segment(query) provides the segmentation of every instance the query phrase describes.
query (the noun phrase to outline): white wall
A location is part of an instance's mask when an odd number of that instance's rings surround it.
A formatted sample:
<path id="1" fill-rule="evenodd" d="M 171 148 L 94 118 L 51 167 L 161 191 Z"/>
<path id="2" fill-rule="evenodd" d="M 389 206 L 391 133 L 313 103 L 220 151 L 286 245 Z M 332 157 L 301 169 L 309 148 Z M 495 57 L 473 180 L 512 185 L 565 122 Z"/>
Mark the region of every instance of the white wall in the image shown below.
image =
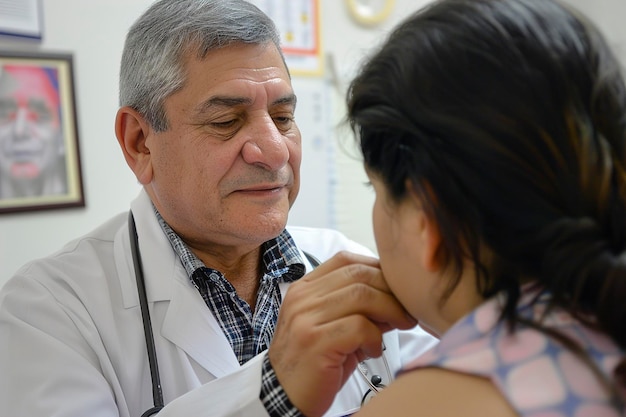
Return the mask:
<path id="1" fill-rule="evenodd" d="M 345 88 L 368 53 L 384 40 L 386 33 L 401 20 L 429 2 L 428 0 L 398 0 L 391 16 L 383 23 L 374 27 L 363 27 L 346 20 L 345 2 L 335 1 L 331 7 L 328 0 L 322 0 L 324 5 L 322 27 L 328 55 L 328 71 L 327 76 L 331 78 L 334 85 L 335 129 L 337 165 L 336 214 L 336 227 L 350 237 L 376 251 L 372 227 L 371 213 L 374 197 L 373 189 L 364 185 L 368 180 L 363 170 L 351 133 L 342 123 L 345 112 Z"/>
<path id="2" fill-rule="evenodd" d="M 59 248 L 63 243 L 93 228 L 114 214 L 128 209 L 128 203 L 136 194 L 139 188 L 134 177 L 124 161 L 114 136 L 113 123 L 117 105 L 117 84 L 118 66 L 125 33 L 136 18 L 153 0 L 43 0 L 44 24 L 44 39 L 40 42 L 0 39 L 0 48 L 9 49 L 72 52 L 74 56 L 75 85 L 77 100 L 80 147 L 87 204 L 86 208 L 40 212 L 0 215 L 0 286 L 22 265 L 33 258 L 44 256 Z M 325 77 L 329 86 L 335 85 L 330 94 L 335 124 L 343 118 L 343 100 L 344 88 L 367 51 L 382 40 L 388 29 L 409 13 L 426 4 L 428 0 L 396 0 L 396 8 L 387 22 L 374 28 L 362 28 L 349 19 L 344 0 L 321 0 L 323 46 L 327 53 Z M 337 227 L 356 240 L 374 249 L 370 215 L 373 195 L 363 184 L 366 180 L 359 162 L 342 149 L 338 149 L 336 194 L 337 210 Z M 612 42 L 620 48 L 626 43 L 626 28 L 618 18 L 626 15 L 626 2 L 622 0 L 568 0 L 573 4 L 589 13 L 603 28 Z M 348 145 L 352 143 L 347 131 L 332 131 L 338 141 Z"/>

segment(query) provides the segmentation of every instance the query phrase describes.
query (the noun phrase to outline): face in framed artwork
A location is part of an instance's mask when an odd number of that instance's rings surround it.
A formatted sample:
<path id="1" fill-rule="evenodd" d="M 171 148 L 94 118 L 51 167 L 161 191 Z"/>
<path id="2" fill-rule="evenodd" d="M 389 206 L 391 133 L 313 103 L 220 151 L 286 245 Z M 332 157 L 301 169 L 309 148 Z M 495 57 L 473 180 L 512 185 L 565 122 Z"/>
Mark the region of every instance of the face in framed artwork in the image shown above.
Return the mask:
<path id="1" fill-rule="evenodd" d="M 71 56 L 58 55 L 19 56 L 4 56 L 0 50 L 0 213 L 8 212 L 84 205 L 79 159 L 74 104 L 73 85 L 71 77 Z"/>
<path id="2" fill-rule="evenodd" d="M 56 69 L 30 65 L 3 65 L 0 71 L 0 198 L 28 197 L 61 194 L 67 193 L 67 178 L 65 166 L 65 154 L 60 116 L 60 104 L 58 86 L 58 75 Z"/>

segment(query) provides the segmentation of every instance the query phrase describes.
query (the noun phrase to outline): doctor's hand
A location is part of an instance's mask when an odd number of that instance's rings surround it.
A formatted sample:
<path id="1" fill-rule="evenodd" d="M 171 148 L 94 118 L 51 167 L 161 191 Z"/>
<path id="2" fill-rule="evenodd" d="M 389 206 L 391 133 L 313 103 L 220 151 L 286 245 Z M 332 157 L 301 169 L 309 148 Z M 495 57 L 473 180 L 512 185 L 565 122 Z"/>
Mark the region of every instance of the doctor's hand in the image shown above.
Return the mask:
<path id="1" fill-rule="evenodd" d="M 409 329 L 417 325 L 391 293 L 383 278 L 377 259 L 344 252 L 336 255 L 290 286 L 282 305 L 275 334 L 268 352 L 270 362 L 280 383 L 291 401 L 301 412 L 310 417 L 321 416 L 331 405 L 337 393 L 353 372 L 359 362 L 369 357 L 379 357 L 382 353 L 382 334 L 394 328 Z"/>

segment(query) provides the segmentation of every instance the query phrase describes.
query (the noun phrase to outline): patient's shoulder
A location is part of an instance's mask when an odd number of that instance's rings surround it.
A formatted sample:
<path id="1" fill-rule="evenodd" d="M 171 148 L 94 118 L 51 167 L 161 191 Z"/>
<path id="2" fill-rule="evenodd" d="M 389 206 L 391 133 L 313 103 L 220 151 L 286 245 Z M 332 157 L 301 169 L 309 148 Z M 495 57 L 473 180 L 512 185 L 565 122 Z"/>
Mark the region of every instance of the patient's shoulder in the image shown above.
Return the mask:
<path id="1" fill-rule="evenodd" d="M 514 417 L 518 416 L 500 392 L 489 379 L 438 368 L 421 368 L 403 374 L 387 388 L 358 413 L 359 416 L 372 417 L 384 415 L 405 416 L 425 415 L 431 417 L 447 417 L 451 416 L 478 417 Z"/>

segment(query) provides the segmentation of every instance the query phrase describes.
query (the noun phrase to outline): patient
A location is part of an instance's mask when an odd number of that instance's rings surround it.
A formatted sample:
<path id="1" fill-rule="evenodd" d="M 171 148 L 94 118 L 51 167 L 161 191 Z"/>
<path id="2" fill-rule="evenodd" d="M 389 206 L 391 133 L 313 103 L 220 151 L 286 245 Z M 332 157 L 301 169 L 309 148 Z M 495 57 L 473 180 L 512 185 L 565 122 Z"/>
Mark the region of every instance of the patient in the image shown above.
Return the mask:
<path id="1" fill-rule="evenodd" d="M 364 158 L 365 167 L 377 196 L 372 213 L 381 266 L 390 288 L 413 317 L 442 340 L 439 345 L 404 368 L 396 381 L 362 409 L 359 416 L 550 416 L 603 417 L 624 415 L 626 326 L 626 91 L 618 63 L 597 29 L 580 14 L 552 0 L 444 0 L 433 3 L 401 24 L 376 54 L 368 60 L 348 89 L 348 116 Z"/>

